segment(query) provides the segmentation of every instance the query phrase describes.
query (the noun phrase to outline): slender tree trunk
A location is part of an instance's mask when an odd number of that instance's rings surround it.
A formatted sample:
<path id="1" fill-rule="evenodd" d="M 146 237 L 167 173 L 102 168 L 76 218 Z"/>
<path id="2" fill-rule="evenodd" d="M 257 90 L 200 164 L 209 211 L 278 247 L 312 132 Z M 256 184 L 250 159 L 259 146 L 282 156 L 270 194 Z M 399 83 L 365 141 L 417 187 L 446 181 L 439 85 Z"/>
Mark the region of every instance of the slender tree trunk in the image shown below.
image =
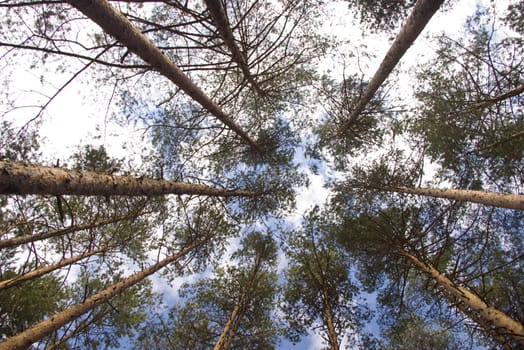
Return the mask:
<path id="1" fill-rule="evenodd" d="M 137 196 L 156 196 L 170 194 L 184 194 L 229 197 L 234 196 L 255 196 L 260 193 L 252 191 L 219 189 L 203 185 L 167 180 L 144 178 L 138 178 L 131 176 L 116 176 L 92 172 L 83 172 L 61 168 L 41 166 L 9 160 L 0 161 L 0 194 L 41 194 L 64 195 Z"/>
<path id="2" fill-rule="evenodd" d="M 179 259 L 187 254 L 197 247 L 202 245 L 210 239 L 208 239 L 194 243 L 186 247 L 179 252 L 141 271 L 136 273 L 98 293 L 86 299 L 83 303 L 77 304 L 63 311 L 56 314 L 49 319 L 42 322 L 14 336 L 7 339 L 2 343 L 0 343 L 0 350 L 25 350 L 32 344 L 38 341 L 68 323 L 74 320 L 90 310 L 104 303 L 114 296 L 118 295 L 128 288 L 134 285 L 169 264 Z"/>
<path id="3" fill-rule="evenodd" d="M 240 50 L 235 41 L 235 39 L 230 27 L 226 12 L 222 5 L 220 0 L 205 0 L 207 8 L 210 13 L 214 23 L 218 30 L 219 34 L 231 53 L 233 59 L 239 66 L 242 71 L 245 78 L 256 92 L 261 95 L 265 95 L 256 82 L 250 71 L 245 55 Z"/>
<path id="4" fill-rule="evenodd" d="M 402 186 L 387 186 L 362 184 L 362 187 L 370 189 L 375 189 L 385 191 L 419 195 L 432 197 L 445 198 L 453 200 L 470 202 L 510 209 L 524 210 L 524 195 L 520 195 L 505 193 L 500 193 L 474 190 L 454 189 L 422 188 L 414 188 Z"/>
<path id="5" fill-rule="evenodd" d="M 86 258 L 91 256 L 105 251 L 109 249 L 109 247 L 106 247 L 90 251 L 80 255 L 64 259 L 59 262 L 58 263 L 42 267 L 11 279 L 0 281 L 0 290 L 7 289 L 18 285 L 29 280 L 39 277 L 56 270 L 61 268 L 75 263 Z"/>
<path id="6" fill-rule="evenodd" d="M 354 123 L 360 114 L 389 75 L 405 53 L 425 27 L 431 18 L 436 12 L 445 0 L 417 0 L 417 1 L 411 13 L 394 41 L 375 74 L 369 83 L 366 89 L 354 108 L 347 121 L 342 127 L 342 133 L 346 133 Z"/>
<path id="7" fill-rule="evenodd" d="M 60 236 L 66 234 L 95 228 L 122 221 L 124 220 L 133 219 L 139 216 L 140 212 L 119 216 L 102 219 L 91 223 L 86 223 L 77 225 L 73 225 L 69 227 L 62 229 L 52 230 L 44 233 L 29 235 L 25 235 L 8 239 L 0 240 L 0 248 L 13 247 L 23 244 Z"/>
<path id="8" fill-rule="evenodd" d="M 239 136 L 255 150 L 261 153 L 261 149 L 258 146 L 241 127 L 216 104 L 172 61 L 142 33 L 121 13 L 111 6 L 107 0 L 68 0 L 66 1 L 76 8 L 100 26 L 105 32 L 114 37 L 127 47 L 131 51 L 140 57 L 176 85 L 193 99 L 199 103 L 218 119 Z"/>
<path id="9" fill-rule="evenodd" d="M 503 312 L 495 308 L 488 305 L 479 297 L 473 292 L 466 287 L 463 287 L 452 282 L 448 277 L 441 273 L 429 263 L 423 261 L 416 256 L 406 251 L 400 247 L 397 247 L 398 253 L 411 261 L 414 265 L 433 279 L 438 285 L 442 289 L 473 312 L 487 324 L 492 325 L 495 329 L 499 329 L 501 334 L 505 334 L 521 346 L 524 347 L 524 326 L 519 321 L 514 320 Z"/>
<path id="10" fill-rule="evenodd" d="M 339 350 L 340 347 L 334 322 L 334 317 L 333 312 L 331 306 L 328 301 L 328 296 L 327 292 L 324 288 L 322 292 L 323 293 L 324 305 L 324 312 L 325 322 L 328 332 L 328 338 L 329 342 L 330 350 Z"/>
<path id="11" fill-rule="evenodd" d="M 222 331 L 217 342 L 212 350 L 228 350 L 232 342 L 240 324 L 241 320 L 243 316 L 243 308 L 239 301 L 235 306 Z"/>

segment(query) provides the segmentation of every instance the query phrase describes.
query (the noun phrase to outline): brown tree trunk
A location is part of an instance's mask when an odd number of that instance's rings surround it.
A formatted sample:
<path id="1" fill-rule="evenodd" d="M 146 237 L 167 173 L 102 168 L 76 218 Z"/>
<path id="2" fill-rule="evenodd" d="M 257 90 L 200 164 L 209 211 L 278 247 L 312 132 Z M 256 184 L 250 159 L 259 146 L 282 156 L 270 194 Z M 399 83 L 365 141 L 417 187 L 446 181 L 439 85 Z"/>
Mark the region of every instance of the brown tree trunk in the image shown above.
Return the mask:
<path id="1" fill-rule="evenodd" d="M 234 308 L 223 329 L 219 337 L 219 338 L 214 347 L 213 350 L 228 350 L 232 342 L 240 324 L 241 319 L 243 316 L 243 307 L 238 302 Z"/>
<path id="2" fill-rule="evenodd" d="M 0 281 L 0 290 L 7 289 L 18 285 L 24 282 L 44 275 L 48 273 L 69 265 L 73 264 L 79 261 L 91 256 L 105 251 L 109 249 L 109 247 L 106 247 L 90 251 L 80 255 L 64 259 L 57 263 L 39 268 L 14 278 L 2 281 Z"/>
<path id="3" fill-rule="evenodd" d="M 436 12 L 445 0 L 417 0 L 417 1 L 411 13 L 395 39 L 375 74 L 369 83 L 366 89 L 354 108 L 347 121 L 342 127 L 342 134 L 346 133 L 351 127 L 360 114 L 389 75 L 405 53 L 425 27 L 431 18 Z"/>
<path id="4" fill-rule="evenodd" d="M 0 163 L 0 194 L 41 194 L 64 195 L 137 196 L 156 196 L 170 194 L 184 194 L 229 197 L 234 196 L 255 196 L 259 194 L 252 191 L 219 189 L 203 185 L 175 181 L 144 178 L 138 178 L 131 176 L 116 176 L 92 172 L 83 172 L 61 168 L 41 166 L 3 159 Z"/>
<path id="5" fill-rule="evenodd" d="M 210 13 L 214 23 L 218 30 L 219 34 L 231 53 L 233 59 L 239 66 L 245 78 L 256 92 L 261 95 L 265 94 L 259 87 L 251 73 L 245 55 L 240 50 L 235 41 L 235 39 L 230 27 L 226 12 L 222 5 L 220 0 L 205 0 L 207 8 Z"/>
<path id="6" fill-rule="evenodd" d="M 62 229 L 52 230 L 44 233 L 29 235 L 25 235 L 2 240 L 0 240 L 0 248 L 13 247 L 23 244 L 60 236 L 66 234 L 79 231 L 91 229 L 125 220 L 132 219 L 138 217 L 141 213 L 134 213 L 130 214 L 119 216 L 102 219 L 91 223 L 86 223 L 77 225 L 73 225 L 69 227 Z"/>
<path id="7" fill-rule="evenodd" d="M 322 290 L 324 302 L 324 312 L 325 322 L 328 332 L 328 338 L 330 350 L 339 350 L 340 347 L 334 322 L 334 317 L 332 309 L 328 298 L 327 291 Z"/>
<path id="8" fill-rule="evenodd" d="M 505 193 L 500 193 L 474 190 L 454 189 L 420 188 L 414 188 L 402 186 L 392 186 L 370 185 L 364 184 L 362 187 L 392 192 L 411 194 L 433 197 L 445 198 L 453 200 L 470 202 L 493 206 L 504 208 L 513 209 L 524 210 L 524 195 L 520 195 Z"/>
<path id="9" fill-rule="evenodd" d="M 415 266 L 428 275 L 437 283 L 439 287 L 473 312 L 474 312 L 487 324 L 492 325 L 493 328 L 500 330 L 500 333 L 505 334 L 519 345 L 524 347 L 524 326 L 519 321 L 514 320 L 503 312 L 495 308 L 488 305 L 479 297 L 473 292 L 466 287 L 463 287 L 452 282 L 448 277 L 441 273 L 431 265 L 423 261 L 416 256 L 406 251 L 401 247 L 397 247 L 398 253 L 412 262 Z"/>
<path id="10" fill-rule="evenodd" d="M 42 322 L 14 336 L 7 339 L 2 343 L 0 343 L 0 350 L 25 350 L 32 344 L 38 341 L 68 323 L 79 317 L 88 311 L 108 301 L 111 297 L 115 296 L 171 263 L 179 259 L 190 252 L 194 249 L 208 241 L 208 239 L 194 243 L 186 247 L 179 252 L 141 271 L 136 273 L 98 293 L 86 299 L 83 303 L 77 304 L 63 311 L 56 314 L 49 319 Z"/>
<path id="11" fill-rule="evenodd" d="M 114 37 L 127 47 L 131 51 L 148 63 L 206 109 L 229 128 L 239 136 L 255 150 L 261 152 L 258 146 L 241 127 L 204 93 L 195 83 L 191 81 L 187 75 L 157 47 L 138 30 L 125 16 L 110 5 L 108 1 L 104 0 L 67 0 L 72 6 L 76 8 L 100 26 L 105 32 Z"/>

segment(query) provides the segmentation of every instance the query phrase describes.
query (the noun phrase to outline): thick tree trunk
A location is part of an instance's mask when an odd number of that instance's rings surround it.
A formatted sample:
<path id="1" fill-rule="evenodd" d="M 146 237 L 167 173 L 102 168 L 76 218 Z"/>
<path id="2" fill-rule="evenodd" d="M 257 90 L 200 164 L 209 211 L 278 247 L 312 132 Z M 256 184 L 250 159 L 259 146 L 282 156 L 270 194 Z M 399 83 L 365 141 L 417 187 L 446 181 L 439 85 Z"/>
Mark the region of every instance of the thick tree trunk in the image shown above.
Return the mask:
<path id="1" fill-rule="evenodd" d="M 199 103 L 207 110 L 239 136 L 255 150 L 261 152 L 258 146 L 241 127 L 204 93 L 195 83 L 190 80 L 188 76 L 157 47 L 142 33 L 122 14 L 113 7 L 105 0 L 67 0 L 72 6 L 76 8 L 100 26 L 105 32 L 114 37 L 127 47 L 130 51 L 136 54 L 170 80 L 193 99 Z"/>
<path id="2" fill-rule="evenodd" d="M 362 187 L 392 192 L 411 194 L 433 197 L 445 198 L 453 200 L 470 202 L 493 206 L 504 208 L 513 209 L 524 210 L 524 195 L 491 192 L 474 190 L 454 189 L 421 188 L 413 188 L 401 186 L 392 186 L 370 185 L 366 184 Z"/>
<path id="3" fill-rule="evenodd" d="M 208 186 L 175 181 L 144 178 L 138 178 L 131 176 L 116 176 L 92 172 L 84 172 L 60 168 L 41 166 L 21 162 L 4 160 L 0 162 L 0 194 L 9 194 L 91 195 L 110 196 L 156 196 L 170 194 L 184 194 L 229 197 L 234 196 L 257 196 L 256 192 L 244 190 L 229 190 L 213 188 Z"/>
<path id="4" fill-rule="evenodd" d="M 399 254 L 405 257 L 412 262 L 415 266 L 428 275 L 438 284 L 438 286 L 466 307 L 477 314 L 486 323 L 499 330 L 501 334 L 505 334 L 521 346 L 524 347 L 524 326 L 519 322 L 514 320 L 503 312 L 486 304 L 481 298 L 467 288 L 453 283 L 448 277 L 441 273 L 431 265 L 421 260 L 414 255 L 406 251 L 400 247 L 397 247 Z"/>
<path id="5" fill-rule="evenodd" d="M 100 249 L 90 251 L 80 255 L 64 259 L 59 262 L 58 263 L 42 267 L 11 279 L 0 281 L 0 290 L 7 289 L 18 285 L 26 281 L 39 277 L 63 267 L 71 265 L 79 261 L 89 257 L 96 254 L 106 251 L 110 247 L 105 247 Z"/>
<path id="6" fill-rule="evenodd" d="M 139 272 L 134 274 L 123 280 L 88 298 L 83 303 L 77 304 L 28 329 L 14 336 L 7 339 L 2 343 L 0 343 L 0 350 L 22 350 L 26 349 L 32 344 L 38 341 L 68 323 L 74 320 L 90 310 L 106 302 L 111 298 L 121 293 L 128 288 L 134 285 L 169 264 L 179 259 L 207 241 L 208 239 L 192 244 L 186 247 L 179 252 Z"/>
<path id="7" fill-rule="evenodd" d="M 256 92 L 261 95 L 265 94 L 259 87 L 251 73 L 245 55 L 240 50 L 235 41 L 235 39 L 230 27 L 226 12 L 222 5 L 220 0 L 205 0 L 207 8 L 210 13 L 214 23 L 218 30 L 219 34 L 231 53 L 233 59 L 239 66 L 245 78 Z"/>
<path id="8" fill-rule="evenodd" d="M 23 244 L 60 236 L 66 234 L 95 228 L 107 225 L 121 221 L 131 219 L 138 217 L 141 213 L 133 213 L 131 214 L 107 218 L 99 220 L 94 222 L 75 225 L 62 229 L 52 230 L 41 234 L 25 235 L 2 240 L 0 240 L 0 248 L 15 247 Z"/>
<path id="9" fill-rule="evenodd" d="M 411 13 L 395 39 L 375 74 L 369 83 L 366 89 L 354 108 L 347 121 L 342 127 L 342 133 L 346 133 L 351 127 L 365 107 L 371 100 L 376 92 L 387 78 L 397 64 L 408 49 L 413 43 L 442 4 L 445 0 L 417 0 L 417 1 Z"/>

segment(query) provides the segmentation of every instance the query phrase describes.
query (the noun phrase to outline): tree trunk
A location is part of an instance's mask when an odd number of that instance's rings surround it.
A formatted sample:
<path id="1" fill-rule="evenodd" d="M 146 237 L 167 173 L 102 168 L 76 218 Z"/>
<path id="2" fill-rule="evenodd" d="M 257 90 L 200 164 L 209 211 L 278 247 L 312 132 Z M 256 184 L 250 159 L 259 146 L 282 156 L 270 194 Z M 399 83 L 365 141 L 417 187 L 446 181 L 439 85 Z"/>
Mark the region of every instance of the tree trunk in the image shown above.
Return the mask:
<path id="1" fill-rule="evenodd" d="M 109 247 L 105 247 L 95 250 L 93 250 L 83 254 L 64 259 L 57 263 L 39 268 L 14 278 L 2 281 L 0 281 L 0 290 L 7 289 L 18 285 L 24 282 L 44 275 L 48 273 L 69 265 L 73 264 L 78 261 L 82 260 L 93 255 L 103 252 L 109 249 Z"/>
<path id="2" fill-rule="evenodd" d="M 213 350 L 228 350 L 238 329 L 241 319 L 243 315 L 243 309 L 240 303 L 236 303 L 234 308 L 223 329 L 218 340 L 214 346 Z"/>
<path id="3" fill-rule="evenodd" d="M 219 34 L 231 53 L 233 59 L 239 66 L 242 71 L 245 78 L 256 92 L 261 95 L 265 94 L 259 87 L 251 73 L 245 56 L 240 50 L 237 44 L 236 44 L 234 36 L 231 30 L 225 9 L 222 6 L 220 0 L 205 0 L 207 8 L 210 13 L 214 23 L 218 30 Z"/>
<path id="4" fill-rule="evenodd" d="M 140 57 L 176 85 L 193 99 L 199 103 L 207 110 L 239 136 L 255 150 L 261 152 L 259 147 L 235 121 L 231 118 L 200 89 L 189 77 L 142 33 L 122 14 L 113 7 L 105 0 L 68 0 L 66 1 L 76 8 L 100 26 L 105 32 L 114 37 L 127 47 L 131 51 Z"/>
<path id="5" fill-rule="evenodd" d="M 322 290 L 324 302 L 324 309 L 325 323 L 327 327 L 328 333 L 328 338 L 330 350 L 339 350 L 340 346 L 339 346 L 337 334 L 334 322 L 334 317 L 332 309 L 328 298 L 327 291 Z"/>
<path id="6" fill-rule="evenodd" d="M 505 334 L 521 346 L 524 347 L 524 326 L 519 322 L 514 320 L 503 312 L 486 304 L 482 299 L 466 287 L 459 286 L 451 281 L 448 277 L 441 273 L 431 265 L 421 260 L 414 255 L 406 251 L 398 246 L 398 253 L 407 258 L 417 267 L 432 278 L 437 283 L 439 287 L 466 307 L 474 312 L 486 323 L 499 330 L 501 334 Z"/>
<path id="7" fill-rule="evenodd" d="M 92 172 L 83 172 L 53 167 L 40 166 L 16 161 L 5 160 L 0 162 L 0 194 L 30 194 L 71 195 L 130 196 L 156 196 L 170 194 L 185 194 L 227 197 L 236 196 L 257 196 L 257 192 L 245 190 L 233 190 L 219 189 L 203 185 L 175 181 L 144 178 L 138 178 L 131 176 L 116 176 Z"/>
<path id="8" fill-rule="evenodd" d="M 136 213 L 113 217 L 103 219 L 90 223 L 86 223 L 77 225 L 73 225 L 69 227 L 62 229 L 52 230 L 44 233 L 36 234 L 32 234 L 15 237 L 8 239 L 0 240 L 0 248 L 15 247 L 23 244 L 60 236 L 66 234 L 79 231 L 91 229 L 129 219 L 133 219 L 139 216 L 140 212 Z"/>
<path id="9" fill-rule="evenodd" d="M 470 202 L 493 206 L 504 208 L 513 209 L 524 210 L 524 195 L 491 192 L 474 190 L 454 189 L 420 188 L 413 188 L 402 186 L 391 186 L 371 185 L 363 184 L 362 187 L 372 189 L 401 193 L 412 194 L 432 197 L 445 198 L 453 200 Z"/>
<path id="10" fill-rule="evenodd" d="M 405 53 L 425 27 L 431 18 L 436 12 L 445 0 L 417 0 L 417 1 L 411 13 L 395 39 L 375 74 L 369 83 L 366 89 L 354 108 L 347 121 L 342 127 L 342 134 L 346 133 L 351 127 L 357 118 L 371 100 L 376 92 L 387 78 L 397 64 Z"/>
<path id="11" fill-rule="evenodd" d="M 136 273 L 121 281 L 90 297 L 86 299 L 83 303 L 77 304 L 63 311 L 56 314 L 49 319 L 45 320 L 34 326 L 14 336 L 7 339 L 2 343 L 0 343 L 0 350 L 25 350 L 32 344 L 38 341 L 68 323 L 79 317 L 88 311 L 106 302 L 112 297 L 121 293 L 128 288 L 134 285 L 169 264 L 177 260 L 203 244 L 210 238 L 194 243 L 186 247 L 179 252 L 141 271 Z"/>

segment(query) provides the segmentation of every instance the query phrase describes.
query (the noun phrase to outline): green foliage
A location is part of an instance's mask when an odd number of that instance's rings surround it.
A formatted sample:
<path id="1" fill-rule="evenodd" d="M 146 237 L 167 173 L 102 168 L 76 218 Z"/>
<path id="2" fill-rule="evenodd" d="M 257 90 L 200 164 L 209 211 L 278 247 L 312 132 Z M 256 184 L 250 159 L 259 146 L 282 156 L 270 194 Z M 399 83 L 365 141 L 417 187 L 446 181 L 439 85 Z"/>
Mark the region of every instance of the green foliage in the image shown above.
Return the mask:
<path id="1" fill-rule="evenodd" d="M 217 268 L 213 277 L 203 278 L 191 284 L 184 284 L 179 292 L 184 304 L 175 304 L 169 313 L 167 320 L 149 322 L 149 328 L 138 339 L 137 348 L 143 348 L 144 344 L 150 344 L 150 336 L 159 341 L 158 348 L 172 347 L 183 349 L 206 349 L 214 345 L 235 308 L 239 308 L 241 316 L 239 318 L 240 324 L 233 339 L 232 348 L 267 349 L 275 348 L 277 329 L 271 314 L 271 306 L 274 302 L 277 281 L 275 271 L 276 257 L 276 244 L 270 236 L 259 232 L 253 232 L 242 238 L 240 248 L 231 255 L 231 265 Z"/>
<path id="2" fill-rule="evenodd" d="M 457 41 L 444 37 L 439 38 L 440 46 L 436 58 L 425 67 L 419 75 L 419 85 L 417 95 L 420 102 L 417 118 L 413 121 L 412 132 L 423 137 L 428 155 L 447 172 L 447 176 L 461 187 L 469 187 L 474 182 L 485 182 L 509 189 L 522 183 L 523 164 L 521 151 L 524 147 L 524 138 L 515 135 L 523 130 L 524 122 L 521 105 L 523 100 L 519 95 L 494 102 L 489 100 L 506 93 L 521 84 L 522 61 L 515 58 L 521 55 L 524 47 L 517 38 L 496 39 L 496 34 L 483 14 L 479 13 L 470 20 L 467 29 L 468 35 L 465 40 Z"/>
<path id="3" fill-rule="evenodd" d="M 54 275 L 47 275 L 41 278 L 29 281 L 22 285 L 4 290 L 0 290 L 0 338 L 12 336 L 34 325 L 43 319 L 48 317 L 60 310 L 64 305 L 63 300 L 67 293 L 67 289 L 62 283 L 60 278 Z M 16 277 L 18 274 L 11 270 L 6 271 L 2 271 L 1 279 L 4 280 Z"/>
<path id="4" fill-rule="evenodd" d="M 350 7 L 355 7 L 360 16 L 361 23 L 365 26 L 375 31 L 380 30 L 384 31 L 396 28 L 401 21 L 408 16 L 410 10 L 415 4 L 415 0 L 359 0 L 355 1 L 351 1 Z"/>
<path id="5" fill-rule="evenodd" d="M 355 76 L 346 77 L 340 84 L 323 77 L 321 90 L 325 100 L 326 115 L 320 123 L 314 127 L 314 133 L 318 135 L 319 142 L 316 146 L 321 150 L 325 150 L 334 160 L 334 167 L 339 170 L 345 170 L 351 158 L 364 152 L 369 152 L 370 148 L 381 144 L 385 128 L 390 120 L 391 116 L 385 94 L 381 91 L 377 92 L 365 109 L 351 124 L 347 130 L 345 129 L 353 109 L 366 89 L 367 83 Z"/>
<path id="6" fill-rule="evenodd" d="M 281 304 L 288 326 L 286 334 L 293 342 L 298 342 L 301 336 L 307 333 L 309 329 L 321 329 L 323 338 L 328 341 L 327 333 L 328 329 L 326 311 L 327 307 L 332 310 L 333 321 L 337 334 L 338 342 L 347 337 L 349 344 L 358 344 L 358 340 L 362 335 L 361 325 L 371 316 L 364 306 L 359 305 L 357 300 L 358 288 L 350 279 L 350 269 L 348 263 L 349 258 L 345 251 L 326 236 L 326 231 L 329 221 L 321 219 L 323 214 L 316 208 L 309 213 L 304 222 L 303 230 L 290 233 L 285 250 L 289 262 L 286 272 L 286 277 Z"/>

